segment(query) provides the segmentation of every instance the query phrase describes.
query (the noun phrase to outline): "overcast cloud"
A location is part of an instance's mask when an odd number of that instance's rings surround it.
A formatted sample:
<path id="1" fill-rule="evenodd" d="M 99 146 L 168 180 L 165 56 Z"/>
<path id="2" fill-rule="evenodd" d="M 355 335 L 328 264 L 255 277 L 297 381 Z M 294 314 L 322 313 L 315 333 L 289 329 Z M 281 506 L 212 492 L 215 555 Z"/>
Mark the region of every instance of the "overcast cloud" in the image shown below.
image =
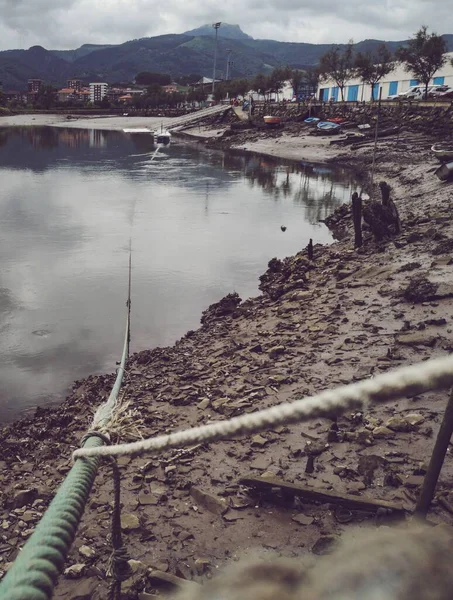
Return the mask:
<path id="1" fill-rule="evenodd" d="M 407 39 L 423 23 L 438 33 L 453 33 L 453 12 L 447 0 L 365 0 L 231 0 L 222 4 L 214 0 L 103 0 L 0 0 L 0 49 L 27 48 L 33 45 L 41 45 L 49 49 L 71 49 L 86 43 L 121 43 L 131 39 L 169 33 L 179 33 L 209 22 L 220 21 L 239 24 L 245 32 L 256 38 L 315 43 L 344 42 L 351 38 L 358 41 L 368 38 L 395 40 Z"/>

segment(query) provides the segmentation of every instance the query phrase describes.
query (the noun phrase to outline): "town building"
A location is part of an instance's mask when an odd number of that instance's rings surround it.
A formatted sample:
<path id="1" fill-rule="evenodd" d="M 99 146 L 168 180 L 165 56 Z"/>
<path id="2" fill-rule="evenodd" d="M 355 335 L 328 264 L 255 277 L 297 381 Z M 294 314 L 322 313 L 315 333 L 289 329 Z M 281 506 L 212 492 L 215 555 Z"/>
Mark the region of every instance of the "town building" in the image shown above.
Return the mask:
<path id="1" fill-rule="evenodd" d="M 82 83 L 80 79 L 76 78 L 72 78 L 67 80 L 67 88 L 69 89 L 73 89 L 78 92 L 80 92 L 82 88 Z"/>
<path id="2" fill-rule="evenodd" d="M 386 99 L 390 96 L 396 95 L 407 90 L 411 87 L 418 85 L 420 83 L 410 73 L 406 71 L 402 63 L 396 63 L 395 68 L 385 77 L 371 89 L 370 85 L 361 81 L 360 78 L 353 78 L 346 82 L 344 93 L 344 101 L 363 101 L 378 100 L 379 98 Z M 453 66 L 451 63 L 453 56 L 453 52 L 450 52 L 445 55 L 447 59 L 446 64 L 436 72 L 430 83 L 432 85 L 447 85 L 453 87 Z M 321 101 L 341 101 L 341 96 L 340 91 L 333 80 L 319 82 L 317 93 L 317 98 Z"/>
<path id="3" fill-rule="evenodd" d="M 41 89 L 43 83 L 41 79 L 29 79 L 28 82 L 28 94 L 38 94 Z"/>
<path id="4" fill-rule="evenodd" d="M 108 90 L 108 84 L 104 82 L 94 82 L 89 84 L 90 94 L 90 101 L 93 103 L 102 101 L 107 94 Z"/>
<path id="5" fill-rule="evenodd" d="M 172 83 L 168 85 L 164 85 L 162 89 L 166 92 L 169 93 L 177 93 L 178 91 L 178 86 L 176 83 Z"/>

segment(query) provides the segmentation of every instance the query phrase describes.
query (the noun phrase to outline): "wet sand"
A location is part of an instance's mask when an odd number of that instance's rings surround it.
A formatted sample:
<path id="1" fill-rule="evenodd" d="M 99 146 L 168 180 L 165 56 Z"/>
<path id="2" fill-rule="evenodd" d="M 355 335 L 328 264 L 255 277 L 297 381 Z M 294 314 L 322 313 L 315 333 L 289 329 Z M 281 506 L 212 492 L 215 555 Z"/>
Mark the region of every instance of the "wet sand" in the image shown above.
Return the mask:
<path id="1" fill-rule="evenodd" d="M 379 141 L 375 181 L 387 180 L 402 221 L 402 234 L 377 244 L 365 229 L 365 245 L 359 252 L 353 248 L 350 208 L 346 206 L 329 221 L 342 240 L 328 246 L 315 246 L 314 261 L 308 261 L 305 250 L 276 264 L 261 278 L 262 294 L 238 305 L 234 296 L 204 312 L 201 328 L 188 334 L 173 346 L 134 354 L 128 362 L 125 397 L 131 401 L 132 418 L 144 437 L 242 414 L 366 378 L 391 369 L 445 354 L 453 349 L 453 233 L 451 184 L 441 184 L 433 174 L 436 163 L 429 153 L 431 140 L 420 135 Z M 393 501 L 413 510 L 446 401 L 447 393 L 432 393 L 403 399 L 362 413 L 346 414 L 335 421 L 317 418 L 310 424 L 280 427 L 246 439 L 199 446 L 187 453 L 176 452 L 152 458 L 121 459 L 125 544 L 132 558 L 142 564 L 123 588 L 135 599 L 139 590 L 153 593 L 159 587 L 149 574 L 151 568 L 200 582 L 216 574 L 217 568 L 242 555 L 275 553 L 309 560 L 326 537 L 335 538 L 354 525 L 369 526 L 374 523 L 372 516 L 352 511 L 350 524 L 342 523 L 330 505 L 292 502 L 277 495 L 258 497 L 238 483 L 242 476 L 267 474 L 316 489 Z M 4 507 L 0 511 L 3 535 L 0 571 L 4 570 L 32 530 L 71 463 L 70 456 L 90 422 L 93 409 L 108 395 L 114 375 L 91 377 L 75 385 L 73 393 L 59 408 L 39 410 L 34 418 L 8 426 L 0 434 Z M 106 598 L 109 522 L 112 495 L 110 474 L 102 467 L 67 565 L 81 565 L 76 576 L 62 576 L 55 598 L 76 598 L 82 588 L 90 598 Z M 272 155 L 290 158 L 300 141 L 269 140 L 252 142 Z M 345 150 L 341 159 L 363 170 L 370 170 L 371 146 Z M 453 462 L 448 454 L 437 491 L 452 503 Z M 453 516 L 436 501 L 430 514 L 431 521 L 453 525 Z M 36 490 L 27 503 L 17 500 L 20 490 Z M 432 283 L 417 294 L 415 282 L 426 278 Z M 251 149 L 246 139 L 239 144 Z"/>

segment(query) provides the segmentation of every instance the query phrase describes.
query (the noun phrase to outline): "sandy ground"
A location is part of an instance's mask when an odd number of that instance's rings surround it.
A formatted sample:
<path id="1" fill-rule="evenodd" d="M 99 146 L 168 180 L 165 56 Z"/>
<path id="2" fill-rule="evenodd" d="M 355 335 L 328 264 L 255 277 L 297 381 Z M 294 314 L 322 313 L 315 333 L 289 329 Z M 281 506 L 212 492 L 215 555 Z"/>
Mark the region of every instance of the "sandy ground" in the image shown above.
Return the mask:
<path id="1" fill-rule="evenodd" d="M 331 218 L 331 225 L 343 239 L 329 246 L 316 246 L 313 262 L 308 260 L 305 250 L 282 261 L 273 261 L 261 281 L 262 295 L 239 304 L 233 295 L 203 313 L 202 326 L 171 347 L 136 353 L 128 362 L 125 395 L 132 403 L 131 419 L 145 437 L 241 414 L 376 375 L 396 367 L 447 354 L 453 350 L 453 233 L 451 184 L 441 184 L 433 174 L 436 164 L 429 154 L 430 139 L 409 135 L 399 140 L 389 139 L 378 143 L 376 180 L 388 180 L 402 220 L 402 234 L 377 243 L 365 228 L 365 244 L 359 252 L 353 248 L 350 207 L 345 206 Z M 428 393 L 331 420 L 318 418 L 307 424 L 275 428 L 252 438 L 199 446 L 186 453 L 175 452 L 152 458 L 121 459 L 124 539 L 132 559 L 141 562 L 134 576 L 124 584 L 124 598 L 140 598 L 139 592 L 155 593 L 162 589 L 150 569 L 201 582 L 214 575 L 219 567 L 249 552 L 267 555 L 274 553 L 309 561 L 354 525 L 372 527 L 380 523 L 371 512 L 352 510 L 339 514 L 331 504 L 302 502 L 273 491 L 262 496 L 240 483 L 240 477 L 269 475 L 315 489 L 392 501 L 412 512 L 446 403 L 446 393 Z M 34 418 L 11 425 L 0 432 L 1 532 L 0 572 L 5 571 L 36 524 L 71 463 L 70 456 L 90 422 L 93 409 L 110 393 L 113 375 L 91 377 L 75 385 L 73 394 L 59 408 L 38 410 Z M 108 469 L 102 468 L 66 566 L 74 567 L 60 580 L 55 599 L 106 598 L 112 485 Z M 432 522 L 453 524 L 452 505 L 453 458 L 448 454 L 430 515 Z M 291 158 L 303 148 L 304 140 L 282 142 L 269 138 L 262 148 L 277 149 L 274 154 Z M 369 144 L 344 151 L 345 159 L 367 171 L 372 158 Z"/>

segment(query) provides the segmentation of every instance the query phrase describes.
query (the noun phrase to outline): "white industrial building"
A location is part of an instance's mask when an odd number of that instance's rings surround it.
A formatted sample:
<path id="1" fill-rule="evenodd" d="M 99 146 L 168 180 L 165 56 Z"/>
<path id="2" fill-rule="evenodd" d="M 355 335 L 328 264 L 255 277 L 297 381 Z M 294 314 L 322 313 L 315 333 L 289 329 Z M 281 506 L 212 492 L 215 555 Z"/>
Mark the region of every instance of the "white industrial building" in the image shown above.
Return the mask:
<path id="1" fill-rule="evenodd" d="M 107 94 L 108 90 L 108 84 L 104 82 L 95 82 L 89 84 L 90 94 L 90 101 L 93 103 L 102 101 Z"/>
<path id="2" fill-rule="evenodd" d="M 374 86 L 373 93 L 373 99 L 378 100 L 382 89 L 381 99 L 385 99 L 389 96 L 395 95 L 405 91 L 411 87 L 419 84 L 418 80 L 405 70 L 403 64 L 397 63 L 393 71 Z M 359 78 L 353 78 L 347 81 L 344 90 L 344 101 L 370 101 L 372 97 L 371 85 L 362 82 Z M 453 51 L 446 54 L 447 60 L 445 65 L 436 72 L 430 83 L 433 85 L 448 85 L 453 88 L 453 66 L 451 63 L 453 56 Z M 339 89 L 333 80 L 327 80 L 320 83 L 318 87 L 317 98 L 322 101 L 341 101 L 341 94 Z"/>

